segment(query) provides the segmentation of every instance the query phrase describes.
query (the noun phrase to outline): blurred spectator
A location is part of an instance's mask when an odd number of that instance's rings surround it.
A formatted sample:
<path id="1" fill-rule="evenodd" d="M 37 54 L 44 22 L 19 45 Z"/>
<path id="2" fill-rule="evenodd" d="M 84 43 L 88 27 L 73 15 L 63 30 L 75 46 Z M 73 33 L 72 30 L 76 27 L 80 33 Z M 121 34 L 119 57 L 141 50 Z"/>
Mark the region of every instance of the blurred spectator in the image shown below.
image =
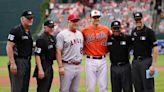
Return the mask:
<path id="1" fill-rule="evenodd" d="M 80 23 L 79 29 L 84 27 L 88 25 L 90 22 L 89 16 L 90 16 L 88 12 L 90 12 L 91 9 L 98 9 L 102 11 L 102 23 L 109 27 L 110 23 L 110 22 L 116 19 L 122 21 L 122 24 L 124 28 L 124 31 L 128 33 L 134 28 L 134 22 L 132 18 L 132 13 L 138 11 L 143 12 L 144 16 L 144 21 L 145 21 L 147 26 L 151 27 L 152 23 L 153 23 L 152 12 L 151 8 L 154 3 L 153 0 L 121 0 L 122 3 L 117 3 L 113 1 L 115 0 L 80 0 L 79 2 L 63 4 L 59 4 L 55 3 L 54 5 L 51 5 L 51 7 L 53 6 L 54 7 L 51 12 L 50 17 L 51 19 L 52 17 L 54 21 L 59 20 L 61 25 L 61 28 L 63 28 L 63 26 L 66 26 L 66 18 L 68 14 L 74 13 L 80 15 L 81 19 L 79 23 Z M 162 25 L 161 23 L 160 25 Z M 80 2 L 81 1 L 83 2 Z M 161 26 L 160 27 L 161 29 Z"/>

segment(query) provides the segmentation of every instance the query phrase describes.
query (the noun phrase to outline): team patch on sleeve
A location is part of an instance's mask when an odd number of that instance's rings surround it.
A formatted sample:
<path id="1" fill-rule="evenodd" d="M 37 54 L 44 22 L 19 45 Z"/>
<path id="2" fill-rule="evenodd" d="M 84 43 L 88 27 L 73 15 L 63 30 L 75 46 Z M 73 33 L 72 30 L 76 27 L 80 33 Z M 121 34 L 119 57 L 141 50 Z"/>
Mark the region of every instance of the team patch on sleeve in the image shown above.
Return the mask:
<path id="1" fill-rule="evenodd" d="M 15 36 L 11 34 L 8 35 L 8 40 L 13 41 Z"/>
<path id="2" fill-rule="evenodd" d="M 34 52 L 38 54 L 42 53 L 41 52 L 41 48 L 35 47 L 35 48 Z"/>

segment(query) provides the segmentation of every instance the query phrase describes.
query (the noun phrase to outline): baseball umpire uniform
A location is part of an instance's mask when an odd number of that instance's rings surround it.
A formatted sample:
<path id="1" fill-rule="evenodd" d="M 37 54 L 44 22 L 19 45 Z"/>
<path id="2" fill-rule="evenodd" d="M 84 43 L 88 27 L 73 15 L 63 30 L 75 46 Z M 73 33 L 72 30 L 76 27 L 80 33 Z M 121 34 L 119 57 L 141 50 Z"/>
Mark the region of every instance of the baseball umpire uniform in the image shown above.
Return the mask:
<path id="1" fill-rule="evenodd" d="M 30 76 L 31 67 L 31 63 L 30 63 L 32 52 L 33 42 L 30 31 L 29 27 L 32 25 L 33 21 L 33 15 L 31 11 L 26 11 L 22 13 L 21 20 L 21 24 L 17 26 L 11 30 L 8 36 L 8 40 L 6 48 L 7 48 L 7 54 L 9 58 L 10 63 L 9 63 L 8 67 L 10 80 L 11 86 L 11 92 L 28 92 Z M 14 70 L 18 71 L 14 73 L 13 70 Z M 29 26 L 28 27 L 28 28 L 25 27 Z M 12 68 L 16 67 L 15 68 L 15 69 Z"/>
<path id="2" fill-rule="evenodd" d="M 97 79 L 98 81 L 98 83 L 100 92 L 107 92 L 108 78 L 108 66 L 106 62 L 106 58 L 105 57 L 108 51 L 107 50 L 106 44 L 108 36 L 109 35 L 111 34 L 108 28 L 107 27 L 100 24 L 95 24 L 98 26 L 94 26 L 94 24 L 90 26 L 87 26 L 89 27 L 83 29 L 82 31 L 84 38 L 84 53 L 86 56 L 86 63 L 85 67 L 86 75 L 86 88 L 87 92 L 94 92 L 96 81 Z M 100 11 L 96 10 L 92 10 L 91 13 L 91 17 L 95 23 L 99 22 L 99 19 L 101 15 Z"/>
<path id="3" fill-rule="evenodd" d="M 64 67 L 64 75 L 60 75 L 60 92 L 78 92 L 78 88 L 80 77 L 80 66 L 82 59 L 83 40 L 83 36 L 81 32 L 77 30 L 70 30 L 70 28 L 64 30 L 59 33 L 58 34 L 56 40 L 57 41 L 56 46 L 57 50 L 60 49 L 61 49 L 61 59 L 62 64 Z M 69 23 L 73 24 L 73 25 L 78 22 L 79 18 L 77 15 L 72 14 L 68 16 L 68 19 Z M 59 62 L 58 55 L 57 56 L 57 62 Z M 59 68 L 62 68 L 60 65 Z M 57 53 L 58 54 L 58 50 Z"/>
<path id="4" fill-rule="evenodd" d="M 54 22 L 50 20 L 46 20 L 48 21 L 45 21 L 44 25 L 45 29 L 44 29 L 45 31 L 40 35 L 36 41 L 35 53 L 36 57 L 35 56 L 36 60 L 36 64 L 37 64 L 35 68 L 34 75 L 32 76 L 36 77 L 37 83 L 37 92 L 49 92 L 50 90 L 53 78 L 53 67 L 52 69 L 53 60 L 55 60 L 55 43 L 56 43 L 53 36 L 51 34 L 53 31 L 54 26 Z M 38 72 L 44 72 L 43 75 L 45 77 L 40 78 L 38 74 L 40 73 Z M 40 65 L 42 66 L 39 66 Z"/>
<path id="5" fill-rule="evenodd" d="M 146 70 L 148 69 L 152 72 L 154 72 L 154 69 L 157 58 L 158 53 L 157 48 L 157 43 L 154 31 L 151 29 L 145 26 L 142 22 L 142 14 L 141 12 L 137 12 L 135 13 L 134 14 L 134 18 L 136 23 L 136 27 L 132 32 L 132 38 L 133 46 L 134 54 L 133 52 L 134 58 L 132 64 L 132 73 L 134 82 L 135 92 L 154 92 L 154 78 L 146 79 Z"/>
<path id="6" fill-rule="evenodd" d="M 129 54 L 131 43 L 131 37 L 122 33 L 121 32 L 121 23 L 118 21 L 113 21 L 111 24 L 112 32 L 113 32 L 112 36 L 109 36 L 108 39 L 107 44 L 108 50 L 110 54 L 111 68 L 110 67 L 111 75 L 111 80 L 112 92 L 122 92 L 123 89 L 123 92 L 132 92 L 132 88 L 131 71 L 131 67 L 129 61 Z"/>

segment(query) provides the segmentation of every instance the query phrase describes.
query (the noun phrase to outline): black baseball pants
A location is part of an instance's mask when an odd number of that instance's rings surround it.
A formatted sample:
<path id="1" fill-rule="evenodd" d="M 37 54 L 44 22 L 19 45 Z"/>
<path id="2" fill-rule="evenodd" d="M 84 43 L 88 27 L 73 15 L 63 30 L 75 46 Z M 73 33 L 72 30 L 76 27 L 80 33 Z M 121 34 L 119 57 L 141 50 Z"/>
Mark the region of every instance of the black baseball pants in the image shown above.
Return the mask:
<path id="1" fill-rule="evenodd" d="M 16 58 L 15 57 L 15 62 L 17 66 L 17 74 L 15 75 L 10 72 L 10 63 L 8 66 L 9 75 L 11 86 L 11 92 L 28 92 L 29 86 L 30 77 L 31 67 L 30 59 L 28 58 L 29 59 L 23 58 L 18 58 L 20 57 Z"/>
<path id="2" fill-rule="evenodd" d="M 154 92 L 154 78 L 146 79 L 146 70 L 150 68 L 148 67 L 150 67 L 152 62 L 152 58 L 150 57 L 151 58 L 146 58 L 134 59 L 132 63 L 132 75 L 135 91 L 136 92 Z"/>
<path id="3" fill-rule="evenodd" d="M 123 89 L 123 92 L 132 92 L 132 87 L 131 72 L 131 67 L 129 63 L 127 64 L 117 66 L 119 65 L 111 65 L 111 70 L 110 68 L 111 72 L 111 80 L 112 92 L 122 92 Z"/>

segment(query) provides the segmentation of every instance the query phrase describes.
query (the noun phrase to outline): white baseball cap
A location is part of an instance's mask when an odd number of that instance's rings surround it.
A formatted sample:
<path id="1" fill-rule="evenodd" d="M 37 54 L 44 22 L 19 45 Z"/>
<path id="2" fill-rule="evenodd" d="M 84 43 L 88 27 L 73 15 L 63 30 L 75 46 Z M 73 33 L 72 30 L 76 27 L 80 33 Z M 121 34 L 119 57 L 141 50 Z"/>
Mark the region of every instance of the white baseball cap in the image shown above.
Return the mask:
<path id="1" fill-rule="evenodd" d="M 97 16 L 101 16 L 101 12 L 97 10 L 92 10 L 91 13 L 91 17 Z"/>

